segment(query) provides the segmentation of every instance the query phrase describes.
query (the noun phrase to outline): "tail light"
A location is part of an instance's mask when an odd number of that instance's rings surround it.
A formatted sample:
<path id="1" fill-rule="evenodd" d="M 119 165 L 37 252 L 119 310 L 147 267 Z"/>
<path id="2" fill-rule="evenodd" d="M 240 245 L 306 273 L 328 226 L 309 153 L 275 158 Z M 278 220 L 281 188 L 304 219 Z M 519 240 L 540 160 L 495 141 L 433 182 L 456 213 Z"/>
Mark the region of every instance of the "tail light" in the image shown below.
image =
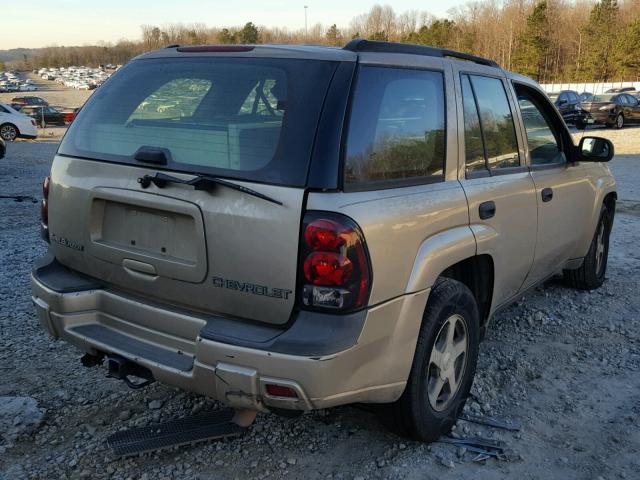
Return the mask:
<path id="1" fill-rule="evenodd" d="M 48 203 L 50 183 L 50 176 L 47 176 L 44 180 L 42 186 L 42 190 L 43 198 L 41 202 L 41 220 L 43 225 L 46 226 L 48 225 Z"/>
<path id="2" fill-rule="evenodd" d="M 364 306 L 367 301 L 371 284 L 371 276 L 368 253 L 362 232 L 356 223 L 346 216 L 333 213 L 312 211 L 306 213 L 303 221 L 301 266 L 302 288 L 301 294 L 302 308 L 313 309 L 327 309 L 343 311 L 355 310 Z"/>

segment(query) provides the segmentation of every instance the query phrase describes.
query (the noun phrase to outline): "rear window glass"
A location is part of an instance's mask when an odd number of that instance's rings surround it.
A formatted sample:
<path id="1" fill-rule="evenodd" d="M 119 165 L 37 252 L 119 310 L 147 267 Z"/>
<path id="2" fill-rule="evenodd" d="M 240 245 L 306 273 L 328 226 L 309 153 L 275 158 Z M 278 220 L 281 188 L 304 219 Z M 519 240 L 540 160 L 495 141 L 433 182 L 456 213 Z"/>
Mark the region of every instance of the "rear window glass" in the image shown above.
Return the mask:
<path id="1" fill-rule="evenodd" d="M 145 146 L 168 150 L 168 169 L 292 186 L 305 185 L 312 145 L 324 98 L 337 62 L 286 59 L 198 57 L 193 58 L 143 59 L 131 62 L 95 92 L 72 124 L 59 149 L 60 154 L 124 163 L 137 163 L 134 158 L 136 152 Z"/>
<path id="2" fill-rule="evenodd" d="M 611 102 L 614 100 L 615 94 L 598 94 L 600 95 L 595 95 L 592 97 L 592 101 L 595 102 Z"/>
<path id="3" fill-rule="evenodd" d="M 434 71 L 365 66 L 360 70 L 352 104 L 345 156 L 345 184 L 362 185 L 373 182 L 394 182 L 419 183 L 420 179 L 441 177 L 444 172 L 445 146 L 445 118 L 443 74 Z"/>

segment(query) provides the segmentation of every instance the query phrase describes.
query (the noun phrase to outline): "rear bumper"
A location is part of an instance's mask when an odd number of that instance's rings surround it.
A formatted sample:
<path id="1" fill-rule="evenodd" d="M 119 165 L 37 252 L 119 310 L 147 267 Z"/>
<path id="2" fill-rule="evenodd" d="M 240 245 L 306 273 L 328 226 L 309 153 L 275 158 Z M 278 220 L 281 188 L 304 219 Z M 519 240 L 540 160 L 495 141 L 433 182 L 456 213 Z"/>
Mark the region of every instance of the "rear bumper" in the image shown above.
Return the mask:
<path id="1" fill-rule="evenodd" d="M 217 399 L 235 407 L 251 408 L 265 411 L 274 408 L 309 410 L 356 402 L 386 403 L 396 400 L 404 389 L 415 350 L 416 335 L 427 300 L 428 290 L 397 298 L 355 314 L 341 316 L 302 312 L 287 330 L 216 317 L 198 315 L 157 304 L 104 287 L 93 280 L 66 269 L 55 262 L 36 266 L 32 275 L 32 298 L 42 326 L 55 337 L 61 338 L 89 353 L 117 354 L 149 369 L 158 381 Z M 268 383 L 289 386 L 296 391 L 298 398 L 272 397 L 265 391 Z"/>

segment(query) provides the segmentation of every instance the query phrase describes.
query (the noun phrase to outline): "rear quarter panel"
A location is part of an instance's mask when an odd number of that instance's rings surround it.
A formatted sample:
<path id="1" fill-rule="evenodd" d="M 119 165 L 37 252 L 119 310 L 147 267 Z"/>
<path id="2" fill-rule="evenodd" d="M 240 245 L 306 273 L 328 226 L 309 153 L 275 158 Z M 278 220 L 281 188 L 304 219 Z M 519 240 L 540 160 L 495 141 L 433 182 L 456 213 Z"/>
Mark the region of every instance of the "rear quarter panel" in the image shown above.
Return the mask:
<path id="1" fill-rule="evenodd" d="M 456 262 L 457 251 L 460 247 L 471 256 L 475 254 L 475 241 L 469 242 L 473 237 L 468 225 L 468 209 L 465 195 L 458 181 L 448 181 L 440 183 L 384 190 L 342 193 L 310 193 L 306 209 L 337 212 L 349 216 L 362 228 L 370 255 L 373 279 L 369 305 L 374 305 L 397 296 L 429 287 L 446 267 Z M 464 240 L 460 241 L 461 234 Z"/>

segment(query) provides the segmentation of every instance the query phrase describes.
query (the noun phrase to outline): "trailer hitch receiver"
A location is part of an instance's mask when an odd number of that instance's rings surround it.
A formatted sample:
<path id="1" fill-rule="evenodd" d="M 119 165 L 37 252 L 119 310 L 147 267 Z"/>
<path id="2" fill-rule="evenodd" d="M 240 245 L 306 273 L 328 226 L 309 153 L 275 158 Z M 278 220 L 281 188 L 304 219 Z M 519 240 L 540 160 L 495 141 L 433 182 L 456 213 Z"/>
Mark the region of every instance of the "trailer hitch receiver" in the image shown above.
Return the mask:
<path id="1" fill-rule="evenodd" d="M 107 356 L 108 373 L 107 377 L 123 380 L 131 389 L 139 389 L 147 386 L 155 381 L 152 372 L 148 369 L 132 362 L 118 355 L 113 354 Z M 139 382 L 135 382 L 129 377 L 136 377 L 143 380 Z"/>

